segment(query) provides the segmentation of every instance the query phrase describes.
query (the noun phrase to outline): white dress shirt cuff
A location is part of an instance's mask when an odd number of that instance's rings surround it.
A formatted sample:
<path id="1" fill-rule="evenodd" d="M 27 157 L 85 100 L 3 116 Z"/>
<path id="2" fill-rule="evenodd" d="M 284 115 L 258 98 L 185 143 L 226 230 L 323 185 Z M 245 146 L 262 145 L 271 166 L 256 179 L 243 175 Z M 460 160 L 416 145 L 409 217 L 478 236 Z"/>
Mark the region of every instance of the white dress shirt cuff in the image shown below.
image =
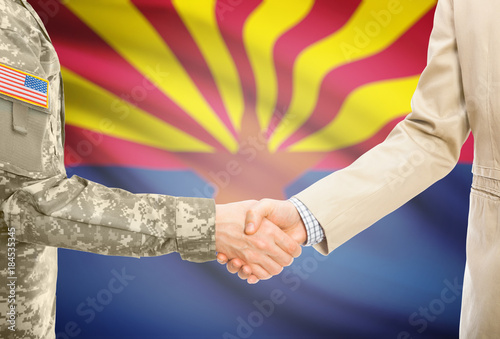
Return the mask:
<path id="1" fill-rule="evenodd" d="M 301 217 L 303 221 L 306 228 L 307 236 L 307 240 L 304 246 L 311 246 L 321 242 L 325 239 L 324 231 L 318 221 L 305 205 L 298 199 L 295 197 L 293 197 L 288 200 L 295 206 Z"/>

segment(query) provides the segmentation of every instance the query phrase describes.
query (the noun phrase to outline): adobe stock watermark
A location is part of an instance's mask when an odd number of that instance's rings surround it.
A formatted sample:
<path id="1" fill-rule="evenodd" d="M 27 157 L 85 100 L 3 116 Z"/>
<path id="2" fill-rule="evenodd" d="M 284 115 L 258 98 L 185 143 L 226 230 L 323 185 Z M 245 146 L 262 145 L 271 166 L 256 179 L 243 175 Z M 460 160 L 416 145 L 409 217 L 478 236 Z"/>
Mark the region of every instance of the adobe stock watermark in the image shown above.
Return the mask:
<path id="1" fill-rule="evenodd" d="M 376 11 L 374 10 L 370 12 L 371 20 L 366 21 L 363 26 L 357 26 L 353 28 L 354 37 L 351 42 L 342 41 L 339 45 L 345 60 L 349 61 L 353 59 L 353 57 L 360 54 L 362 49 L 367 48 L 372 42 L 372 41 L 382 33 L 383 29 L 387 28 L 395 15 L 399 15 L 403 10 L 404 8 L 400 0 L 389 0 L 386 7 L 387 8 Z"/>
<path id="2" fill-rule="evenodd" d="M 100 290 L 92 297 L 88 297 L 76 306 L 75 312 L 78 318 L 67 322 L 63 327 L 63 331 L 56 333 L 56 339 L 67 339 L 74 338 L 80 335 L 83 331 L 81 325 L 82 323 L 89 324 L 97 317 L 99 313 L 103 312 L 108 305 L 110 305 L 114 298 L 124 290 L 136 277 L 127 273 L 125 267 L 119 271 L 115 269 L 111 269 L 111 277 L 105 287 Z"/>
<path id="3" fill-rule="evenodd" d="M 420 146 L 422 147 L 413 150 L 400 159 L 400 164 L 397 166 L 396 171 L 391 171 L 385 176 L 384 181 L 389 187 L 391 191 L 397 191 L 401 186 L 405 185 L 406 180 L 421 166 L 432 161 L 432 154 L 436 152 L 438 148 L 435 141 L 431 138 L 421 139 Z"/>
<path id="4" fill-rule="evenodd" d="M 217 2 L 216 9 L 216 14 L 217 18 L 221 21 L 223 21 L 226 13 L 234 11 L 236 7 L 243 3 L 243 0 L 221 0 Z"/>
<path id="5" fill-rule="evenodd" d="M 241 174 L 243 170 L 243 166 L 241 162 L 235 159 L 227 161 L 223 169 L 217 172 L 211 171 L 208 174 L 210 182 L 207 182 L 201 191 L 198 187 L 193 189 L 195 196 L 203 197 L 207 198 L 216 196 L 219 191 L 229 186 L 231 180 Z M 255 160 L 259 151 L 264 150 L 267 144 L 267 140 L 263 133 L 260 133 L 255 136 L 250 136 L 241 143 L 238 153 L 243 156 L 245 162 L 249 163 Z"/>
<path id="6" fill-rule="evenodd" d="M 491 96 L 495 94 L 500 88 L 500 82 L 491 82 L 487 80 L 477 81 L 474 91 L 468 91 L 465 95 L 465 99 L 462 107 L 458 107 L 450 111 L 438 111 L 433 113 L 439 114 L 439 118 L 423 115 L 417 116 L 413 123 L 419 124 L 426 127 L 412 134 L 413 141 L 419 146 L 411 151 L 409 148 L 407 153 L 400 157 L 400 164 L 395 168 L 395 171 L 389 171 L 383 180 L 389 186 L 392 191 L 396 191 L 405 185 L 406 180 L 416 173 L 421 166 L 434 162 L 438 159 L 449 159 L 450 167 L 455 165 L 453 161 L 458 160 L 451 157 L 455 152 L 457 147 L 461 147 L 460 141 L 464 142 L 466 140 L 458 140 L 452 136 L 460 134 L 462 128 L 465 137 L 469 126 L 465 123 L 467 119 L 466 114 L 473 114 L 476 112 L 488 112 L 488 104 Z M 458 86 L 461 84 L 450 84 L 450 86 Z M 456 95 L 462 95 L 465 93 L 460 92 Z M 443 126 L 443 121 L 448 122 Z M 464 115 L 461 118 L 460 113 Z M 411 118 L 411 114 L 407 117 Z"/>
<path id="7" fill-rule="evenodd" d="M 286 289 L 277 288 L 272 290 L 269 294 L 269 298 L 262 300 L 254 300 L 252 303 L 253 310 L 245 316 L 238 316 L 236 319 L 236 325 L 234 331 L 230 332 L 226 332 L 222 334 L 222 339 L 245 339 L 249 338 L 254 334 L 255 330 L 264 324 L 265 320 L 271 317 L 274 313 L 277 307 L 284 304 L 288 298 L 287 293 L 298 291 L 304 281 L 308 279 L 312 274 L 318 270 L 320 263 L 326 261 L 327 257 L 322 255 L 315 250 L 312 256 L 307 257 L 299 263 L 291 266 L 281 275 L 281 282 L 285 285 Z"/>
<path id="8" fill-rule="evenodd" d="M 275 118 L 271 123 L 267 131 L 258 133 L 257 135 L 249 136 L 240 143 L 239 155 L 243 156 L 243 161 L 239 161 L 235 159 L 227 161 L 223 169 L 217 172 L 211 171 L 208 174 L 210 182 L 205 183 L 201 191 L 198 187 L 193 189 L 194 196 L 208 198 L 215 197 L 219 191 L 229 186 L 231 180 L 242 173 L 244 163 L 250 163 L 256 159 L 259 152 L 265 150 L 268 144 L 267 136 L 271 135 L 276 131 L 286 127 L 296 116 L 292 113 L 285 114 L 278 110 L 274 117 Z"/>
<path id="9" fill-rule="evenodd" d="M 40 7 L 42 9 L 37 12 L 44 25 L 47 25 L 49 21 L 53 18 L 59 13 L 61 6 L 71 1 L 72 0 L 63 0 L 59 1 L 55 0 L 39 0 L 36 2 Z"/>
<path id="10" fill-rule="evenodd" d="M 11 331 L 16 331 L 16 319 L 18 310 L 16 309 L 17 305 L 17 294 L 16 289 L 17 285 L 16 262 L 16 231 L 15 227 L 7 227 L 8 234 L 7 243 L 7 267 L 4 268 L 4 270 L 7 274 L 7 278 L 6 289 L 8 291 L 7 296 L 7 305 L 6 321 L 8 324 L 7 328 Z M 3 211 L 2 214 L 0 217 L 3 217 Z"/>
<path id="11" fill-rule="evenodd" d="M 421 335 L 423 333 L 428 329 L 429 323 L 437 320 L 439 316 L 445 312 L 447 306 L 461 300 L 463 286 L 459 282 L 458 278 L 455 278 L 452 282 L 447 279 L 443 281 L 444 287 L 441 291 L 439 296 L 432 300 L 426 305 L 421 307 L 409 316 L 408 321 L 409 325 L 413 328 L 411 331 L 402 331 L 397 335 L 397 339 L 412 339 L 415 332 Z"/>

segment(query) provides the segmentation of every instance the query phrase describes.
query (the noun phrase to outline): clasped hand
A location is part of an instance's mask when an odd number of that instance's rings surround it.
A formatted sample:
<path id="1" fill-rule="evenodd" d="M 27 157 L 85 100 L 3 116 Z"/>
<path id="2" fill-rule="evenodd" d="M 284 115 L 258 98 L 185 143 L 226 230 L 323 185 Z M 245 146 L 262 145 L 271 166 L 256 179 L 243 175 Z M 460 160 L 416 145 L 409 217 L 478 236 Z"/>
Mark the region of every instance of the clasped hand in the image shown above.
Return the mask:
<path id="1" fill-rule="evenodd" d="M 238 274 L 240 278 L 245 279 L 250 283 L 256 283 L 260 280 L 265 280 L 280 273 L 284 267 L 290 265 L 301 253 L 301 245 L 305 242 L 307 237 L 304 224 L 297 211 L 291 202 L 277 200 L 265 199 L 259 202 L 252 200 L 216 206 L 216 240 L 217 260 L 222 264 L 226 264 L 229 272 Z"/>

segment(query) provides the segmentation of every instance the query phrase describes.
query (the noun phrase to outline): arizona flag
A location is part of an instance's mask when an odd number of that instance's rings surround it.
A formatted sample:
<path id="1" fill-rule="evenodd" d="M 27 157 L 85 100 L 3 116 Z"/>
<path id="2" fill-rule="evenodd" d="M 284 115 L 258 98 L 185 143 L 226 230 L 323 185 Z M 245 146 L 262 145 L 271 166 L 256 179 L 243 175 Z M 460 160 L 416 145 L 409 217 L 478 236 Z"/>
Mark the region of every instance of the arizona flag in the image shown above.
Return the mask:
<path id="1" fill-rule="evenodd" d="M 334 171 L 343 168 L 386 137 L 395 124 L 411 112 L 410 101 L 425 63 L 436 0 L 76 0 L 66 1 L 30 1 L 45 23 L 61 61 L 66 97 L 66 164 L 69 175 L 76 174 L 104 184 L 133 191 L 216 198 L 216 202 L 264 198 L 286 198 Z M 324 258 L 310 248 L 278 277 L 250 287 L 214 263 L 200 265 L 183 262 L 175 255 L 138 260 L 108 257 L 60 250 L 57 316 L 57 337 L 95 338 L 457 338 L 465 248 L 465 238 L 472 152 L 470 140 L 465 146 L 458 166 L 448 177 Z M 123 282 L 122 289 L 110 288 L 111 280 Z"/>

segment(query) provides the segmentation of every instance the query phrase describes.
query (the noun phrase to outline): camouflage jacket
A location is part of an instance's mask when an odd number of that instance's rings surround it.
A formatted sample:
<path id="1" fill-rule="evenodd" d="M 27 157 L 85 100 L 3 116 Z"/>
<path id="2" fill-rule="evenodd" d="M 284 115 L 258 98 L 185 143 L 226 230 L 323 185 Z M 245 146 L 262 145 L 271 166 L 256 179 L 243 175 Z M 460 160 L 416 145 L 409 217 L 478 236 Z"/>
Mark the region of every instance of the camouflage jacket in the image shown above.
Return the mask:
<path id="1" fill-rule="evenodd" d="M 64 98 L 58 58 L 42 22 L 26 0 L 0 0 L 0 204 L 0 338 L 54 338 L 56 277 L 57 273 L 57 247 L 86 251 L 108 255 L 139 256 L 163 255 L 177 250 L 183 259 L 197 262 L 215 259 L 215 232 L 214 201 L 209 199 L 183 198 L 150 194 L 135 195 L 123 190 L 108 188 L 76 176 L 67 179 L 63 159 L 64 127 Z M 39 92 L 37 100 L 30 96 L 33 88 Z M 25 82 L 16 84 L 19 77 Z"/>

